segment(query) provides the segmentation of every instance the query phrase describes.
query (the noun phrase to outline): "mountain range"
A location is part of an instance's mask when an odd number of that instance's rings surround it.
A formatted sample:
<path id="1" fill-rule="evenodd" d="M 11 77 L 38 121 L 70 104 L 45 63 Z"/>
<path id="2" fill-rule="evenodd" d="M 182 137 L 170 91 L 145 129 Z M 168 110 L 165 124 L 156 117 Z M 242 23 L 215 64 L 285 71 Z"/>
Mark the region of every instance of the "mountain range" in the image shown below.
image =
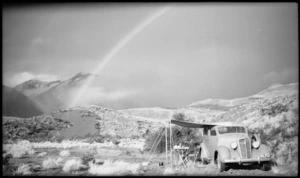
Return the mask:
<path id="1" fill-rule="evenodd" d="M 86 73 L 79 73 L 71 78 L 65 81 L 52 81 L 48 82 L 36 80 L 30 80 L 20 84 L 15 87 L 16 90 L 22 93 L 27 96 L 37 104 L 41 109 L 45 113 L 49 113 L 56 110 L 62 109 L 68 107 L 68 106 L 72 99 L 74 94 L 79 88 L 88 78 L 93 75 Z"/>

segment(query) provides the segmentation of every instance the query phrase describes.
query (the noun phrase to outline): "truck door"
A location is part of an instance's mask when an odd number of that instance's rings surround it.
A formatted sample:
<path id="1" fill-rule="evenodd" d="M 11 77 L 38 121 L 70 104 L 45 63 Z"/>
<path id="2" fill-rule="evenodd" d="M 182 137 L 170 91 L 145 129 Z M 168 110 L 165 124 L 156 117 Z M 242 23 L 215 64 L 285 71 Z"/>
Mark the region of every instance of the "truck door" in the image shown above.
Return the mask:
<path id="1" fill-rule="evenodd" d="M 218 140 L 216 130 L 217 129 L 213 128 L 209 130 L 209 148 L 210 154 L 212 157 L 213 159 L 214 154 L 217 149 L 217 144 Z"/>

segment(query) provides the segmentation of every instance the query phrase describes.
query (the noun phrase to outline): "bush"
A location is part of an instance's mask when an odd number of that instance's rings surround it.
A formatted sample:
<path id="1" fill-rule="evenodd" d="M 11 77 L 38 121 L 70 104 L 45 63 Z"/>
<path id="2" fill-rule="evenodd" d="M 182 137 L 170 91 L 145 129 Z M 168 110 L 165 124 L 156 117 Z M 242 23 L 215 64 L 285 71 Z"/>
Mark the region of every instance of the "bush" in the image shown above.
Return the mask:
<path id="1" fill-rule="evenodd" d="M 181 121 L 185 121 L 186 118 L 184 114 L 182 113 L 176 113 L 173 115 L 173 119 Z"/>
<path id="2" fill-rule="evenodd" d="M 120 140 L 116 138 L 114 138 L 110 140 L 114 143 L 112 144 L 118 145 L 120 142 Z"/>
<path id="3" fill-rule="evenodd" d="M 137 135 L 133 135 L 129 138 L 134 139 L 139 139 L 139 136 Z"/>
<path id="4" fill-rule="evenodd" d="M 96 136 L 92 139 L 96 142 L 99 143 L 104 143 L 105 141 L 104 137 L 103 137 L 99 135 L 100 136 Z"/>
<path id="5" fill-rule="evenodd" d="M 94 159 L 94 155 L 92 154 L 85 154 L 87 155 L 83 155 L 83 157 L 81 159 L 83 165 L 88 165 L 88 163 Z"/>

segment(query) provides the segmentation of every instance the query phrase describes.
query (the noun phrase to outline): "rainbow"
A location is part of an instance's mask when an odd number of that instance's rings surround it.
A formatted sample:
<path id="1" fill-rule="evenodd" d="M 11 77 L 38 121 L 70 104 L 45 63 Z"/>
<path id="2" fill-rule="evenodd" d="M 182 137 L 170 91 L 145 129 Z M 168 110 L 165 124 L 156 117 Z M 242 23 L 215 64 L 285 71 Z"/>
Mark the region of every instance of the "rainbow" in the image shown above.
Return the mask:
<path id="1" fill-rule="evenodd" d="M 154 21 L 160 17 L 167 11 L 169 10 L 171 6 L 167 6 L 157 11 L 153 14 L 151 15 L 139 24 L 123 38 L 104 56 L 103 60 L 101 60 L 97 67 L 92 73 L 93 75 L 90 76 L 78 91 L 75 96 L 73 100 L 70 103 L 69 107 L 72 107 L 76 105 L 82 96 L 85 91 L 90 85 L 98 73 L 102 71 L 104 67 L 108 65 L 116 54 L 125 46 L 137 35 Z"/>

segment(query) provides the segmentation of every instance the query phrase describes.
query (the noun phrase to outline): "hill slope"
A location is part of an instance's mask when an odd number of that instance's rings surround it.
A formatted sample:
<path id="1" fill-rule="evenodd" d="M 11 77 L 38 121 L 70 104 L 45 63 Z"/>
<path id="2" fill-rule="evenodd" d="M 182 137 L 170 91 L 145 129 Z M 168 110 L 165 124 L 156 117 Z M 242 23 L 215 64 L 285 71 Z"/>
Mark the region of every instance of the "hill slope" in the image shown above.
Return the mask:
<path id="1" fill-rule="evenodd" d="M 31 100 L 28 97 L 12 88 L 6 86 L 2 86 L 3 91 L 2 96 L 3 96 L 2 105 L 3 116 L 11 116 L 27 118 L 27 117 L 31 117 L 43 114 L 43 113 L 39 107 Z"/>
<path id="2" fill-rule="evenodd" d="M 260 134 L 262 141 L 269 146 L 273 154 L 274 159 L 276 159 L 279 164 L 288 164 L 294 161 L 298 161 L 298 140 L 299 118 L 299 110 L 298 106 L 299 102 L 298 88 L 299 89 L 298 83 L 292 83 L 286 85 L 276 84 L 258 93 L 251 96 L 229 100 L 219 99 L 209 99 L 195 102 L 186 107 L 175 110 L 165 110 L 154 108 L 140 108 L 136 109 L 120 110 L 121 112 L 136 116 L 142 116 L 148 118 L 155 118 L 162 121 L 172 119 L 173 114 L 180 113 L 184 114 L 186 120 L 193 122 L 227 122 L 225 121 L 242 123 L 249 128 L 250 133 L 256 133 Z"/>
<path id="3" fill-rule="evenodd" d="M 226 121 L 243 123 L 248 128 L 251 133 L 256 133 L 260 134 L 262 141 L 269 146 L 273 154 L 273 158 L 276 159 L 278 164 L 289 164 L 294 161 L 298 161 L 298 140 L 299 116 L 298 83 L 291 83 L 293 84 L 283 85 L 277 84 L 273 85 L 259 93 L 248 97 L 229 100 L 208 100 L 196 102 L 191 105 L 191 107 L 214 108 L 226 108 L 226 112 L 212 119 L 206 119 L 206 121 L 213 122 L 222 122 Z M 205 118 L 198 118 L 194 121 L 203 122 Z"/>

